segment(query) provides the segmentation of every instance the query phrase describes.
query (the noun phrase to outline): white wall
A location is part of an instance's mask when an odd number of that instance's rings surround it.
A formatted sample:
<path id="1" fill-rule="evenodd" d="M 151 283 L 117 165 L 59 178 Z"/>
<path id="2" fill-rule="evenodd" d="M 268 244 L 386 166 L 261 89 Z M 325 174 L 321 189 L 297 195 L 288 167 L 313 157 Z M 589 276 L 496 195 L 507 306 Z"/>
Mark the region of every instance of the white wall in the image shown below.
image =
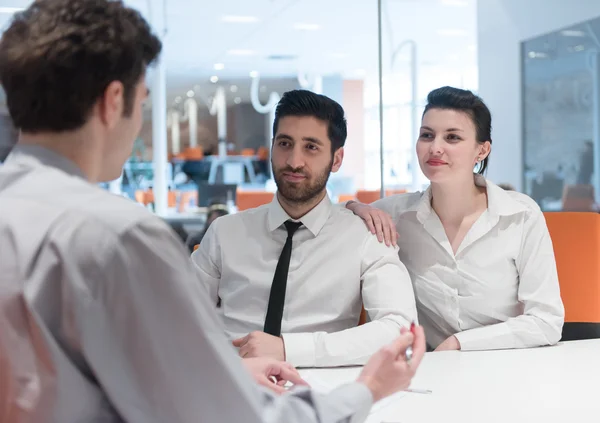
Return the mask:
<path id="1" fill-rule="evenodd" d="M 493 152 L 491 156 L 488 177 L 495 182 L 508 182 L 522 190 L 522 127 L 520 42 L 571 25 L 600 16 L 600 0 L 479 0 L 477 13 L 478 43 L 479 93 L 491 110 L 493 126 Z"/>

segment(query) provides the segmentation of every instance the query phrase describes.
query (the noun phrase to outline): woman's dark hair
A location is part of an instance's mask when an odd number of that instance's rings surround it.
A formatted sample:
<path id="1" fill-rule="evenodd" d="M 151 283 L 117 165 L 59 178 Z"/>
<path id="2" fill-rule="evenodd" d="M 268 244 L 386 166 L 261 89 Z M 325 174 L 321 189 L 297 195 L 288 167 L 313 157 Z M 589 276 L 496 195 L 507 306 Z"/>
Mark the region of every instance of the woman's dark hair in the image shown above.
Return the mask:
<path id="1" fill-rule="evenodd" d="M 280 118 L 290 116 L 313 117 L 328 123 L 328 136 L 331 142 L 331 149 L 332 153 L 344 146 L 347 136 L 347 124 L 342 106 L 338 103 L 330 98 L 307 90 L 293 90 L 284 93 L 277 106 L 273 126 L 273 138 L 276 135 Z"/>
<path id="2" fill-rule="evenodd" d="M 193 253 L 195 246 L 201 243 L 202 240 L 206 234 L 211 224 L 218 218 L 229 214 L 225 205 L 223 204 L 214 203 L 209 206 L 208 210 L 205 224 L 204 229 L 200 232 L 194 234 L 187 239 L 187 244 L 191 254 Z"/>
<path id="3" fill-rule="evenodd" d="M 476 139 L 479 143 L 483 143 L 487 141 L 492 142 L 491 133 L 491 113 L 481 98 L 477 96 L 470 91 L 447 86 L 433 90 L 429 93 L 427 99 L 427 103 L 423 115 L 432 109 L 452 110 L 464 112 L 470 117 L 476 130 Z M 489 154 L 481 163 L 477 171 L 478 174 L 484 174 L 487 168 L 489 160 Z"/>

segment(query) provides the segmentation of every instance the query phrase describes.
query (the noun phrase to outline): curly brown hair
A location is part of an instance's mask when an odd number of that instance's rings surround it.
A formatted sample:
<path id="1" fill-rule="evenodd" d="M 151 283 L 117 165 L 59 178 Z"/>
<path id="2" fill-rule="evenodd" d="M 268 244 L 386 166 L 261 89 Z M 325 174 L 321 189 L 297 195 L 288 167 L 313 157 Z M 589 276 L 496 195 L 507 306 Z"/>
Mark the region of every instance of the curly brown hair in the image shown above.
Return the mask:
<path id="1" fill-rule="evenodd" d="M 150 64 L 158 57 L 162 48 L 161 43 L 139 12 L 127 7 L 120 1 L 96 0 L 37 0 L 28 9 L 15 14 L 10 25 L 0 40 L 0 82 L 5 90 L 8 109 L 15 126 L 25 132 L 33 133 L 45 131 L 59 132 L 78 129 L 86 122 L 94 106 L 111 82 L 120 81 L 124 87 L 124 116 L 130 116 L 132 112 L 136 86 Z"/>

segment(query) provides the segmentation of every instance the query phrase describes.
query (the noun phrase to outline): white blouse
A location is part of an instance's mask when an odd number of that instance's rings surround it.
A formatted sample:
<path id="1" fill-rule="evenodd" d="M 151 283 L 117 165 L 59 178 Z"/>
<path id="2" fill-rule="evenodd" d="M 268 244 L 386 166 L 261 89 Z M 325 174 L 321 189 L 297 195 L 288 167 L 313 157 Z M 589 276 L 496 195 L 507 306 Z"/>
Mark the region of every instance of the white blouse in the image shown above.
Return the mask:
<path id="1" fill-rule="evenodd" d="M 460 342 L 462 350 L 475 350 L 521 348 L 555 344 L 560 340 L 564 318 L 564 308 L 561 299 L 553 247 L 543 214 L 537 204 L 525 194 L 504 190 L 476 174 L 475 184 L 487 187 L 488 207 L 469 230 L 455 255 L 439 218 L 431 206 L 431 188 L 424 192 L 396 195 L 379 200 L 372 205 L 393 216 L 399 236 L 399 256 L 408 269 L 414 286 L 420 322 L 424 326 L 429 347 L 435 348 L 453 334 Z"/>

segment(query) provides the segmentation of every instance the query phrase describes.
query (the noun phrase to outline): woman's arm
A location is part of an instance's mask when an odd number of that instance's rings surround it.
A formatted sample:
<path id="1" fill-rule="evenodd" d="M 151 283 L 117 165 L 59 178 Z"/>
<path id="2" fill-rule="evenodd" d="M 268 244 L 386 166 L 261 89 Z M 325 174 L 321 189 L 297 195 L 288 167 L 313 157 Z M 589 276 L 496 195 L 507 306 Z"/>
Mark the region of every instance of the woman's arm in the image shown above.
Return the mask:
<path id="1" fill-rule="evenodd" d="M 459 342 L 462 350 L 478 350 L 532 347 L 555 344 L 560 340 L 564 321 L 564 307 L 561 299 L 553 247 L 543 214 L 538 207 L 532 213 L 525 223 L 519 256 L 517 257 L 516 264 L 519 276 L 518 301 L 523 304 L 523 314 L 510 319 L 505 322 L 462 332 L 455 335 Z"/>

